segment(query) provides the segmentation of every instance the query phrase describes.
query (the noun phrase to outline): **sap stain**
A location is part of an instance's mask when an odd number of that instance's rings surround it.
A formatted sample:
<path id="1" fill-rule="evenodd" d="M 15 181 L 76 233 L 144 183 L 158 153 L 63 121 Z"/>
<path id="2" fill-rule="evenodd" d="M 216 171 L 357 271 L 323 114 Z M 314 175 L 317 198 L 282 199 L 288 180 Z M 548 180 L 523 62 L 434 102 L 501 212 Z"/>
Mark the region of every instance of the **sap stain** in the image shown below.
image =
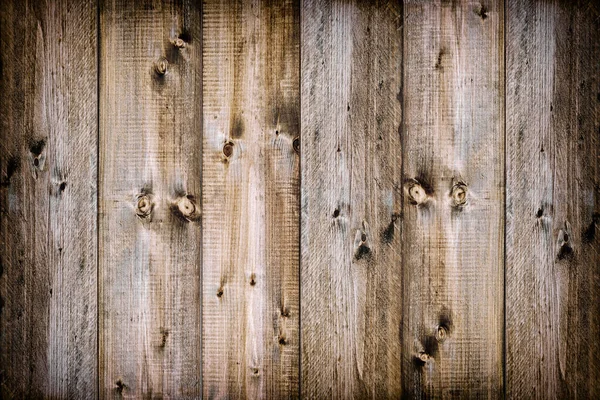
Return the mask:
<path id="1" fill-rule="evenodd" d="M 46 143 L 45 139 L 41 139 L 36 141 L 35 140 L 31 142 L 30 147 L 30 152 L 36 157 L 40 155 L 43 151 L 46 145 Z"/>
<path id="2" fill-rule="evenodd" d="M 127 386 L 121 379 L 120 379 L 116 381 L 115 386 L 116 384 L 116 389 L 115 389 L 118 394 L 122 396 L 123 392 Z"/>
<path id="3" fill-rule="evenodd" d="M 15 156 L 11 156 L 13 157 L 10 157 L 7 163 L 6 172 L 6 176 L 5 180 L 2 181 L 2 186 L 8 186 L 10 185 L 10 181 L 15 172 L 19 169 L 20 165 L 20 159 Z"/>
<path id="4" fill-rule="evenodd" d="M 381 236 L 381 240 L 382 242 L 387 244 L 392 242 L 394 238 L 395 228 L 395 223 L 399 217 L 399 214 L 395 213 L 391 215 L 391 220 L 389 224 L 383 231 Z"/>
<path id="5" fill-rule="evenodd" d="M 448 334 L 452 333 L 453 326 L 452 317 L 452 313 L 450 309 L 446 307 L 443 307 L 440 312 L 438 316 L 438 329 L 443 329 Z"/>
<path id="6" fill-rule="evenodd" d="M 596 224 L 600 223 L 600 213 L 594 213 L 590 225 L 586 228 L 583 229 L 582 235 L 582 239 L 584 243 L 590 243 L 594 241 L 596 234 Z"/>
<path id="7" fill-rule="evenodd" d="M 230 137 L 236 139 L 243 137 L 244 131 L 244 124 L 243 120 L 240 115 L 234 115 L 232 118 L 231 122 Z"/>
<path id="8" fill-rule="evenodd" d="M 436 63 L 434 67 L 439 70 L 443 70 L 442 61 L 443 61 L 443 57 L 446 53 L 446 49 L 445 48 L 441 48 L 438 54 L 438 55 Z"/>
<path id="9" fill-rule="evenodd" d="M 474 10 L 474 11 L 476 15 L 477 15 L 483 20 L 487 19 L 488 15 L 488 11 L 487 7 L 482 4 L 479 4 L 481 5 Z"/>

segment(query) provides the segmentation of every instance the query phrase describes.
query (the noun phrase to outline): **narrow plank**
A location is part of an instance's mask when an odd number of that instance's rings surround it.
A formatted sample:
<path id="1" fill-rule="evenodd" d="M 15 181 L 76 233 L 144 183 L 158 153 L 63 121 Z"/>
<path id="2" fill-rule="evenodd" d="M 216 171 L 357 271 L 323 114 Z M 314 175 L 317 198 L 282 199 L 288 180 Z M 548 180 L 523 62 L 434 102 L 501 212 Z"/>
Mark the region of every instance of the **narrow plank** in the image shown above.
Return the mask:
<path id="1" fill-rule="evenodd" d="M 405 3 L 404 26 L 404 70 L 403 179 L 403 287 L 402 376 L 405 395 L 415 398 L 459 397 L 464 398 L 497 398 L 503 395 L 503 361 L 504 123 L 503 87 L 504 80 L 503 1 L 460 2 L 410 0 Z"/>
<path id="2" fill-rule="evenodd" d="M 402 303 L 400 241 L 402 183 L 400 134 L 401 114 L 400 98 L 402 73 L 402 10 L 399 2 L 380 2 L 307 0 L 302 3 L 301 119 L 302 123 L 302 233 L 301 237 L 302 341 L 302 395 L 307 398 L 396 398 L 400 396 L 401 384 L 400 376 L 401 344 L 399 339 Z"/>
<path id="3" fill-rule="evenodd" d="M 507 10 L 507 129 L 506 347 L 507 396 L 511 398 L 600 398 L 600 242 L 600 125 L 600 41 L 600 3 L 586 2 L 509 0 Z"/>
<path id="4" fill-rule="evenodd" d="M 65 0 L 30 2 L 2 0 L 0 4 L 0 146 L 0 398 L 95 398 L 97 385 L 97 250 L 96 227 L 97 201 L 97 45 L 96 40 L 97 18 L 95 1 Z"/>
<path id="5" fill-rule="evenodd" d="M 141 397 L 198 398 L 201 392 L 200 312 L 201 238 L 200 222 L 201 158 L 201 58 L 200 5 L 193 1 L 146 1 L 106 0 L 101 3 L 100 150 L 99 282 L 100 286 L 100 392 L 105 398 Z"/>
<path id="6" fill-rule="evenodd" d="M 204 118 L 203 167 L 203 394 L 208 398 L 298 398 L 299 356 L 299 155 L 299 2 L 295 0 L 281 1 L 243 1 L 205 1 L 203 12 L 203 108 Z"/>

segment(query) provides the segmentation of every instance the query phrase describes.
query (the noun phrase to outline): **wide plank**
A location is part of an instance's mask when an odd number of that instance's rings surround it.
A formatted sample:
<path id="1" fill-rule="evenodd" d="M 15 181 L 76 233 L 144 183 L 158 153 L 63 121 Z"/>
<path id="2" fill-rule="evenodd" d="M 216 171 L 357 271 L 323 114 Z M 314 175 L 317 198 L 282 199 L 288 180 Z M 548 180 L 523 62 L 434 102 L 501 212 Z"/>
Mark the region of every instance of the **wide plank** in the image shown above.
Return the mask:
<path id="1" fill-rule="evenodd" d="M 412 398 L 498 398 L 503 396 L 504 152 L 504 4 L 501 0 L 484 2 L 407 0 L 404 5 L 404 118 L 402 130 L 403 158 L 403 229 L 402 234 L 403 284 L 402 374 L 404 394 Z"/>
<path id="2" fill-rule="evenodd" d="M 200 4 L 195 1 L 147 1 L 103 0 L 100 9 L 101 67 L 100 72 L 100 158 L 99 280 L 100 394 L 106 398 L 198 398 L 201 392 L 200 349 L 201 226 L 200 222 L 202 121 Z"/>
<path id="3" fill-rule="evenodd" d="M 507 59 L 506 102 L 507 106 L 506 313 L 506 393 L 509 398 L 554 398 L 587 399 L 600 398 L 600 222 L 600 27 L 600 3 L 596 1 L 560 1 L 508 0 L 507 5 Z"/>
<path id="4" fill-rule="evenodd" d="M 0 398 L 96 398 L 97 384 L 97 247 L 96 230 L 97 200 L 97 10 L 95 1 L 65 0 L 26 2 L 15 0 L 1 0 L 0 9 L 0 188 Z"/>
<path id="5" fill-rule="evenodd" d="M 308 398 L 398 398 L 401 393 L 400 367 L 401 357 L 400 329 L 402 300 L 401 261 L 401 200 L 402 196 L 400 127 L 402 113 L 399 94 L 402 89 L 402 9 L 400 2 L 351 0 L 343 1 L 305 0 L 302 4 L 301 116 L 302 126 L 302 230 L 301 238 L 302 344 L 302 396 Z"/>
<path id="6" fill-rule="evenodd" d="M 203 98 L 204 130 L 202 168 L 203 176 L 203 290 L 202 326 L 203 338 L 203 393 L 206 398 L 297 398 L 299 394 L 299 221 L 300 138 L 299 129 L 299 4 L 297 0 L 273 1 L 227 1 L 205 1 L 203 12 Z"/>

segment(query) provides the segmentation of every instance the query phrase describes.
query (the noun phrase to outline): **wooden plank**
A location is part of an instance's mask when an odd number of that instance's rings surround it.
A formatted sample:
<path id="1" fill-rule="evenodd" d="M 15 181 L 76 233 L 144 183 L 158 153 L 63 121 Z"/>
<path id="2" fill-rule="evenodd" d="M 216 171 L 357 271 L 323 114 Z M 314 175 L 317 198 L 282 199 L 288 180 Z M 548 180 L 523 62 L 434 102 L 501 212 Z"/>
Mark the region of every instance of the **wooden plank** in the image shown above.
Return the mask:
<path id="1" fill-rule="evenodd" d="M 94 1 L 54 1 L 28 2 L 1 0 L 0 5 L 0 118 L 0 308 L 0 398 L 95 398 L 97 382 L 97 258 L 96 254 L 97 174 L 97 81 L 96 6 Z"/>
<path id="2" fill-rule="evenodd" d="M 507 396 L 511 398 L 600 398 L 600 289 L 600 138 L 598 134 L 600 117 L 600 3 L 585 1 L 577 2 L 509 0 L 507 10 L 507 201 L 506 325 L 507 353 L 506 358 Z"/>
<path id="3" fill-rule="evenodd" d="M 497 398 L 503 396 L 503 294 L 504 116 L 503 93 L 504 69 L 503 36 L 503 1 L 459 2 L 408 0 L 404 10 L 404 72 L 403 175 L 404 179 L 403 222 L 403 341 L 402 375 L 405 394 L 411 397 Z"/>
<path id="4" fill-rule="evenodd" d="M 100 390 L 103 397 L 147 397 L 196 398 L 201 394 L 200 312 L 201 238 L 200 220 L 201 158 L 201 58 L 200 5 L 193 1 L 146 1 L 106 0 L 101 3 L 100 146 L 100 218 L 99 222 L 100 298 Z"/>
<path id="5" fill-rule="evenodd" d="M 402 190 L 400 133 L 401 115 L 400 97 L 402 72 L 402 13 L 400 2 L 327 1 L 307 0 L 302 3 L 302 87 L 301 91 L 302 149 L 302 233 L 301 237 L 302 323 L 302 395 L 307 398 L 396 398 L 400 396 L 400 344 L 401 298 L 400 219 Z"/>
<path id="6" fill-rule="evenodd" d="M 206 398 L 298 398 L 299 354 L 299 155 L 299 1 L 205 1 L 203 13 L 203 97 L 204 101 L 203 180 L 203 392 Z"/>

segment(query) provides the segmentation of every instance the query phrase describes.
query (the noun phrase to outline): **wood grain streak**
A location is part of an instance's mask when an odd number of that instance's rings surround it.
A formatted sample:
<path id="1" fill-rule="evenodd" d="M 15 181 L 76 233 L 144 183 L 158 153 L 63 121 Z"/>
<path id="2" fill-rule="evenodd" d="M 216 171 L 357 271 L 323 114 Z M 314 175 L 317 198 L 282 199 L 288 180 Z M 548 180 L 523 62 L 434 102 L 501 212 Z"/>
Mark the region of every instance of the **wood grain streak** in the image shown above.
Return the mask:
<path id="1" fill-rule="evenodd" d="M 402 41 L 402 12 L 399 2 L 326 1 L 308 0 L 302 3 L 301 119 L 302 123 L 302 232 L 301 236 L 302 340 L 302 395 L 307 398 L 392 398 L 400 396 L 400 379 L 401 261 L 400 256 L 401 196 L 401 151 L 399 129 L 401 121 L 401 106 L 397 95 L 401 91 Z"/>
<path id="2" fill-rule="evenodd" d="M 403 289 L 402 374 L 404 394 L 412 398 L 500 398 L 503 394 L 503 358 L 504 120 L 503 90 L 504 74 L 504 6 L 502 1 L 460 2 L 409 0 L 404 4 L 404 73 L 403 176 L 404 182 L 402 254 L 403 260 Z"/>
<path id="3" fill-rule="evenodd" d="M 200 349 L 201 203 L 201 56 L 200 5 L 193 1 L 148 1 L 104 0 L 100 7 L 101 39 L 100 111 L 100 218 L 99 222 L 100 284 L 100 389 L 103 398 L 198 398 L 201 392 Z"/>
<path id="4" fill-rule="evenodd" d="M 95 398 L 97 382 L 97 259 L 96 252 L 97 108 L 96 5 L 94 1 L 52 1 L 26 2 L 3 0 L 0 5 L 0 171 L 0 397 L 5 399 L 18 398 Z"/>
<path id="5" fill-rule="evenodd" d="M 204 43 L 203 50 L 204 148 L 202 164 L 203 178 L 203 393 L 206 398 L 297 398 L 299 394 L 299 232 L 299 180 L 300 174 L 299 111 L 299 1 L 222 1 L 205 1 L 203 13 Z"/>
<path id="6" fill-rule="evenodd" d="M 600 3 L 593 1 L 546 1 L 509 0 L 507 4 L 507 174 L 506 351 L 507 396 L 511 398 L 600 398 L 600 187 L 600 40 Z"/>

